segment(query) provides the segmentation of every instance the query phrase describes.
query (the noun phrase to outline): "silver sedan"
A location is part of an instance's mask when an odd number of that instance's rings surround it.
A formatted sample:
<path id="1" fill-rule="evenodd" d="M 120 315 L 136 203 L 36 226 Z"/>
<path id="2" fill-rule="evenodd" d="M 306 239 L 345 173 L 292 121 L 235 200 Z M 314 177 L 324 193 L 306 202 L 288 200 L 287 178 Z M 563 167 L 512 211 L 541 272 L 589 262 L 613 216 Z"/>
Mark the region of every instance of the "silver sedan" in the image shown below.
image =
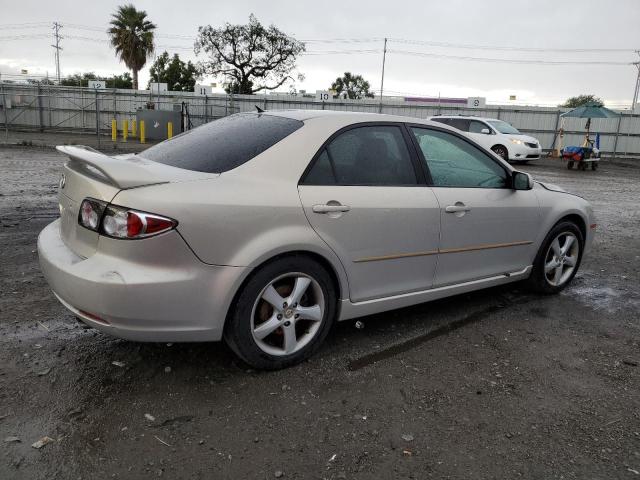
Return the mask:
<path id="1" fill-rule="evenodd" d="M 336 322 L 523 279 L 536 291 L 555 294 L 573 279 L 596 228 L 592 208 L 585 200 L 551 185 L 536 182 L 450 127 L 413 118 L 372 114 L 320 111 L 285 111 L 234 115 L 210 123 L 152 147 L 138 155 L 110 157 L 86 147 L 57 147 L 70 158 L 64 166 L 59 188 L 60 218 L 42 230 L 37 243 L 42 271 L 58 299 L 83 322 L 106 333 L 137 341 L 225 341 L 245 361 L 256 368 L 275 369 L 295 364 L 315 352 Z"/>

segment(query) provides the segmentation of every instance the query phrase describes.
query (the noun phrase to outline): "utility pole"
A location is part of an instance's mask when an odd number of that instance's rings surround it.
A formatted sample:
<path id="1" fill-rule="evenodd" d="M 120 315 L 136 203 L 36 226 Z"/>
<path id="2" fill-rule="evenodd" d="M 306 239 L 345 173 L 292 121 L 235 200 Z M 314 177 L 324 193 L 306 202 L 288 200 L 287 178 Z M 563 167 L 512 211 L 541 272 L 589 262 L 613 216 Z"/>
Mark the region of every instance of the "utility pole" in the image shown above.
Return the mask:
<path id="1" fill-rule="evenodd" d="M 62 50 L 62 47 L 60 47 L 60 40 L 64 37 L 61 37 L 60 32 L 62 25 L 56 21 L 53 25 L 54 34 L 54 38 L 55 44 L 50 45 L 55 49 L 56 76 L 58 84 L 60 84 L 60 50 Z"/>
<path id="2" fill-rule="evenodd" d="M 383 97 L 384 81 L 385 65 L 386 61 L 387 43 L 387 39 L 385 36 L 384 41 L 383 58 L 382 65 L 381 86 L 380 90 L 380 94 L 379 113 L 382 113 Z"/>

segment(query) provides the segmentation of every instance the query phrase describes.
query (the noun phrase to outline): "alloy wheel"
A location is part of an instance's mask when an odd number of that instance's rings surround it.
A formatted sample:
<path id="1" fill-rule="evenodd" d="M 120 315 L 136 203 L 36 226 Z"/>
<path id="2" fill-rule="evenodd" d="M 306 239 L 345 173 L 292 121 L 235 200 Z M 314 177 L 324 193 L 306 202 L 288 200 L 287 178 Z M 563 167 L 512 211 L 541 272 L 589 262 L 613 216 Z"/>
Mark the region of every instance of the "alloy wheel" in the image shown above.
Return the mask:
<path id="1" fill-rule="evenodd" d="M 544 268 L 545 278 L 550 285 L 556 287 L 561 286 L 570 279 L 576 267 L 578 261 L 580 250 L 579 242 L 576 236 L 570 232 L 562 232 L 551 243 L 546 254 Z"/>
<path id="2" fill-rule="evenodd" d="M 324 294 L 320 285 L 315 279 L 303 273 L 291 272 L 280 276 L 271 281 L 261 292 L 254 304 L 251 316 L 251 330 L 253 338 L 259 348 L 267 354 L 277 356 L 290 355 L 302 349 L 311 342 L 320 329 L 324 316 L 325 309 Z"/>

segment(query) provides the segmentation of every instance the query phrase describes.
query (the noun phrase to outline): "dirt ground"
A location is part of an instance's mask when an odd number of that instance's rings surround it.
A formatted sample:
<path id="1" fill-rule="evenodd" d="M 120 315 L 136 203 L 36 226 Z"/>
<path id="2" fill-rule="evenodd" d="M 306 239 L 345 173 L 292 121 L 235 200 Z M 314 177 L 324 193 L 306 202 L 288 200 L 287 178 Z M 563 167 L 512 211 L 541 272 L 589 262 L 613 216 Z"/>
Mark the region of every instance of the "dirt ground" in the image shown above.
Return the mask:
<path id="1" fill-rule="evenodd" d="M 594 205 L 599 221 L 597 238 L 572 286 L 558 296 L 534 296 L 515 284 L 361 319 L 365 327 L 359 330 L 352 321 L 339 324 L 319 354 L 296 368 L 270 373 L 252 371 L 238 363 L 223 344 L 141 344 L 114 339 L 81 326 L 54 298 L 40 273 L 35 249 L 38 232 L 57 216 L 56 186 L 63 157 L 47 149 L 0 148 L 0 479 L 170 478 L 201 479 L 421 479 L 426 478 L 473 479 L 631 479 L 640 477 L 640 165 L 605 162 L 597 172 L 568 171 L 559 161 L 543 160 L 522 169 L 585 196 Z M 38 450 L 31 445 L 45 435 L 54 440 Z"/>

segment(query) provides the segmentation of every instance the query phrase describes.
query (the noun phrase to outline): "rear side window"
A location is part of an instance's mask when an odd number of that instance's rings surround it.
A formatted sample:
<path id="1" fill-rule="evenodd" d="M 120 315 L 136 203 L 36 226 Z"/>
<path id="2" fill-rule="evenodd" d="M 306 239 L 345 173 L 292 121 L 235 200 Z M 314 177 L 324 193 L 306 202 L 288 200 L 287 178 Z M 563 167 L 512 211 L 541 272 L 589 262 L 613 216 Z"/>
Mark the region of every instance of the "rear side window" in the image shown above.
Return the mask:
<path id="1" fill-rule="evenodd" d="M 309 185 L 352 185 L 385 186 L 414 185 L 418 183 L 412 160 L 400 128 L 396 126 L 367 126 L 350 129 L 334 138 L 317 158 L 312 168 L 307 174 L 303 183 Z"/>
<path id="2" fill-rule="evenodd" d="M 448 125 L 450 122 L 451 121 L 447 118 L 432 118 L 432 122 L 433 121 L 441 123 L 446 124 Z"/>
<path id="3" fill-rule="evenodd" d="M 303 126 L 303 122 L 293 119 L 265 114 L 237 114 L 214 121 L 184 133 L 141 152 L 140 157 L 156 162 L 188 170 L 210 173 L 221 173 L 240 166 L 266 150 Z"/>
<path id="4" fill-rule="evenodd" d="M 470 121 L 466 119 L 455 118 L 451 118 L 448 123 L 449 125 L 454 127 L 461 131 L 468 132 L 469 130 L 470 125 Z"/>

